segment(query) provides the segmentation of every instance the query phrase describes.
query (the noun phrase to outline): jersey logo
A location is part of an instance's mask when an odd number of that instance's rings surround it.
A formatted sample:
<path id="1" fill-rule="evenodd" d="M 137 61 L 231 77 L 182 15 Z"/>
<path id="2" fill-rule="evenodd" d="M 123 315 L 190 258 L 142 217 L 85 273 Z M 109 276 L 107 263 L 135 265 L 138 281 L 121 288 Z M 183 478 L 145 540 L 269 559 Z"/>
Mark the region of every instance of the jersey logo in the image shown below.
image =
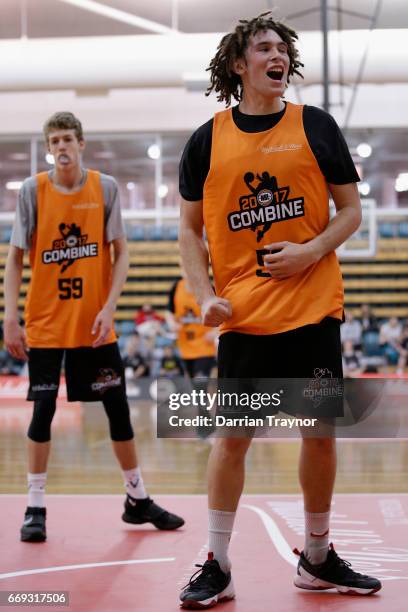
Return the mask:
<path id="1" fill-rule="evenodd" d="M 195 314 L 193 309 L 186 307 L 184 307 L 184 311 L 182 315 L 180 316 L 179 320 L 182 324 L 201 323 L 201 317 L 196 315 Z"/>
<path id="2" fill-rule="evenodd" d="M 323 402 L 332 401 L 333 399 L 342 398 L 344 394 L 344 384 L 342 379 L 334 377 L 332 372 L 327 368 L 315 368 L 313 372 L 315 378 L 308 381 L 308 385 L 304 388 L 303 393 L 304 398 L 311 401 L 315 407 L 320 406 Z"/>
<path id="3" fill-rule="evenodd" d="M 284 144 L 275 146 L 263 147 L 260 149 L 262 153 L 267 154 L 278 152 L 292 151 L 296 151 L 302 149 L 304 145 L 300 144 L 296 144 L 295 143 L 291 144 Z"/>
<path id="4" fill-rule="evenodd" d="M 61 273 L 63 272 L 77 260 L 85 258 L 94 257 L 98 256 L 98 243 L 88 243 L 88 234 L 82 234 L 80 227 L 74 223 L 70 224 L 62 223 L 59 226 L 60 238 L 53 240 L 51 249 L 42 252 L 42 262 L 45 264 L 57 263 L 61 268 Z"/>
<path id="5" fill-rule="evenodd" d="M 290 186 L 280 187 L 278 186 L 276 177 L 270 175 L 268 171 L 263 171 L 261 175 L 248 172 L 244 175 L 244 181 L 250 193 L 244 195 L 239 198 L 239 211 L 234 211 L 228 214 L 228 224 L 231 231 L 235 232 L 247 229 L 257 233 L 257 242 L 261 241 L 266 233 L 274 223 L 304 216 L 304 198 L 289 198 Z M 259 182 L 254 185 L 255 177 Z"/>
<path id="6" fill-rule="evenodd" d="M 58 386 L 54 383 L 47 384 L 46 383 L 42 384 L 32 385 L 32 391 L 35 392 L 50 391 L 54 391 L 58 390 Z"/>
<path id="7" fill-rule="evenodd" d="M 122 379 L 113 369 L 107 368 L 101 368 L 99 372 L 98 376 L 96 380 L 91 386 L 92 391 L 96 391 L 102 394 L 110 388 L 119 387 L 122 383 Z"/>

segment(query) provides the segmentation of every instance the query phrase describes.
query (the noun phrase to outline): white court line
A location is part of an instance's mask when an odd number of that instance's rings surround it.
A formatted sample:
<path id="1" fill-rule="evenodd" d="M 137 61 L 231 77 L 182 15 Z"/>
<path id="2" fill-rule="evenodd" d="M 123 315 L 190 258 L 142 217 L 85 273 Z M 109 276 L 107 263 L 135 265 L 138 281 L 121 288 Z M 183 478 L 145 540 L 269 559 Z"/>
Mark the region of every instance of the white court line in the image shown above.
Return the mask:
<path id="1" fill-rule="evenodd" d="M 283 559 L 293 566 L 297 568 L 298 561 L 289 545 L 273 519 L 263 510 L 255 506 L 244 504 L 242 506 L 255 512 L 261 519 L 276 549 Z"/>
<path id="2" fill-rule="evenodd" d="M 129 560 L 95 563 L 73 565 L 59 566 L 36 569 L 18 571 L 0 574 L 0 580 L 8 578 L 37 574 L 56 572 L 81 569 L 113 566 L 137 564 L 150 563 L 155 563 L 175 561 L 175 558 L 158 558 L 154 559 L 149 559 Z"/>

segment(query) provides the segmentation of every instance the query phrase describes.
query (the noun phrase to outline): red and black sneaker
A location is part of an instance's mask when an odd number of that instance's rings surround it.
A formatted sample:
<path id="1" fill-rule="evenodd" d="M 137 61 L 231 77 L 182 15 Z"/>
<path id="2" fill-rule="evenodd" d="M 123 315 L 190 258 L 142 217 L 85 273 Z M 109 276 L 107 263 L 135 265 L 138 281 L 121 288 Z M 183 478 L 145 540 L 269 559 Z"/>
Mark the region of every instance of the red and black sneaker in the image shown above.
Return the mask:
<path id="1" fill-rule="evenodd" d="M 358 573 L 351 569 L 351 564 L 338 556 L 334 549 L 333 544 L 330 545 L 326 561 L 318 565 L 312 565 L 306 558 L 303 552 L 300 553 L 296 548 L 293 552 L 300 557 L 294 581 L 295 586 L 308 590 L 324 590 L 334 588 L 341 594 L 356 595 L 369 595 L 378 591 L 382 588 L 381 582 L 376 578 Z"/>
<path id="2" fill-rule="evenodd" d="M 233 599 L 235 595 L 231 572 L 225 573 L 221 570 L 218 561 L 213 558 L 213 554 L 209 552 L 207 561 L 202 565 L 196 564 L 200 569 L 192 576 L 189 582 L 183 589 L 180 595 L 180 607 L 190 609 L 205 609 L 210 608 L 221 602 Z"/>

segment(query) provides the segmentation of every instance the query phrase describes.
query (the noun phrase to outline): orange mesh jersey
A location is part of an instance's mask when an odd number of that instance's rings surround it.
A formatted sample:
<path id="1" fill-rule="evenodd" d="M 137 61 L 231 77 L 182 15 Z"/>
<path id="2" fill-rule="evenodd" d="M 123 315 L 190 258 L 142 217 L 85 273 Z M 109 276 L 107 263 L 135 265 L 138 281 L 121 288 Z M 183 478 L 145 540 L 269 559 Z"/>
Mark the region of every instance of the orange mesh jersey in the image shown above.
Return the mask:
<path id="1" fill-rule="evenodd" d="M 221 332 L 234 331 L 252 334 L 274 334 L 319 322 L 327 315 L 341 319 L 343 310 L 343 290 L 341 272 L 335 252 L 329 253 L 317 263 L 287 279 L 279 280 L 270 277 L 263 266 L 264 245 L 274 242 L 288 241 L 296 243 L 305 243 L 322 233 L 329 222 L 328 189 L 327 184 L 310 147 L 303 127 L 302 106 L 287 103 L 286 112 L 278 124 L 271 129 L 260 133 L 244 133 L 234 124 L 231 108 L 216 114 L 214 119 L 210 170 L 205 182 L 203 199 L 204 219 L 217 295 L 231 301 L 233 316 L 221 326 Z"/>
<path id="2" fill-rule="evenodd" d="M 216 352 L 214 341 L 206 339 L 206 334 L 214 330 L 212 328 L 204 326 L 201 322 L 201 312 L 193 294 L 187 290 L 185 280 L 181 279 L 177 284 L 174 296 L 174 314 L 177 321 L 181 326 L 178 332 L 178 348 L 183 359 L 197 359 L 203 357 L 214 357 Z"/>
<path id="3" fill-rule="evenodd" d="M 25 310 L 25 316 L 28 346 L 34 348 L 72 348 L 92 345 L 96 337 L 90 333 L 96 316 L 106 302 L 110 290 L 112 268 L 109 245 L 104 238 L 104 205 L 103 190 L 98 172 L 88 170 L 86 182 L 79 191 L 71 194 L 61 193 L 54 187 L 46 172 L 37 175 L 37 222 L 30 251 L 30 262 L 32 274 Z M 116 338 L 113 329 L 105 343 L 114 342 Z"/>

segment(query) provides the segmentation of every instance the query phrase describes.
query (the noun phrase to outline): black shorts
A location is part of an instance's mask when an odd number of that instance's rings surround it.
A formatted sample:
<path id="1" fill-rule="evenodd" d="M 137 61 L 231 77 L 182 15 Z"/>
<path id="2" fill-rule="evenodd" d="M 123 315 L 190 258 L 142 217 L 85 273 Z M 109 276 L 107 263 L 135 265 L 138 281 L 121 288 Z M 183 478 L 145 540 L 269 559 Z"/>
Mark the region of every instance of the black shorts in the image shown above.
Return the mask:
<path id="1" fill-rule="evenodd" d="M 102 401 L 107 395 L 118 394 L 126 394 L 125 379 L 122 361 L 117 343 L 116 342 L 96 348 L 86 347 L 67 349 L 41 348 L 33 348 L 29 350 L 28 360 L 29 376 L 29 387 L 27 399 L 32 401 L 57 397 L 63 360 L 65 354 L 65 372 L 68 401 Z"/>
<path id="2" fill-rule="evenodd" d="M 314 378 L 317 371 L 322 371 L 330 372 L 330 376 L 337 378 L 343 378 L 340 332 L 340 320 L 329 317 L 317 324 L 308 325 L 286 332 L 270 335 L 252 335 L 235 332 L 228 332 L 220 336 L 218 355 L 218 377 L 225 378 Z"/>
<path id="3" fill-rule="evenodd" d="M 200 357 L 202 358 L 190 359 L 183 359 L 184 366 L 190 378 L 194 378 L 198 377 L 209 378 L 212 371 L 216 366 L 216 361 L 214 357 Z"/>
<path id="4" fill-rule="evenodd" d="M 226 379 L 225 384 L 252 391 L 264 383 L 268 386 L 266 379 L 298 379 L 289 385 L 293 395 L 288 394 L 281 410 L 293 414 L 299 413 L 320 416 L 343 416 L 343 400 L 342 395 L 343 375 L 340 333 L 340 320 L 327 317 L 319 323 L 307 325 L 290 331 L 271 335 L 252 335 L 233 332 L 228 332 L 220 336 L 218 355 L 218 379 Z M 321 385 L 327 385 L 333 389 L 329 392 L 333 395 L 329 400 L 321 401 L 315 387 Z M 298 399 L 298 392 L 303 393 L 304 388 L 306 396 L 314 398 L 306 402 L 290 401 L 290 397 Z M 332 379 L 330 383 L 323 381 L 319 384 L 319 379 Z M 234 383 L 234 379 L 242 379 L 242 383 Z"/>

